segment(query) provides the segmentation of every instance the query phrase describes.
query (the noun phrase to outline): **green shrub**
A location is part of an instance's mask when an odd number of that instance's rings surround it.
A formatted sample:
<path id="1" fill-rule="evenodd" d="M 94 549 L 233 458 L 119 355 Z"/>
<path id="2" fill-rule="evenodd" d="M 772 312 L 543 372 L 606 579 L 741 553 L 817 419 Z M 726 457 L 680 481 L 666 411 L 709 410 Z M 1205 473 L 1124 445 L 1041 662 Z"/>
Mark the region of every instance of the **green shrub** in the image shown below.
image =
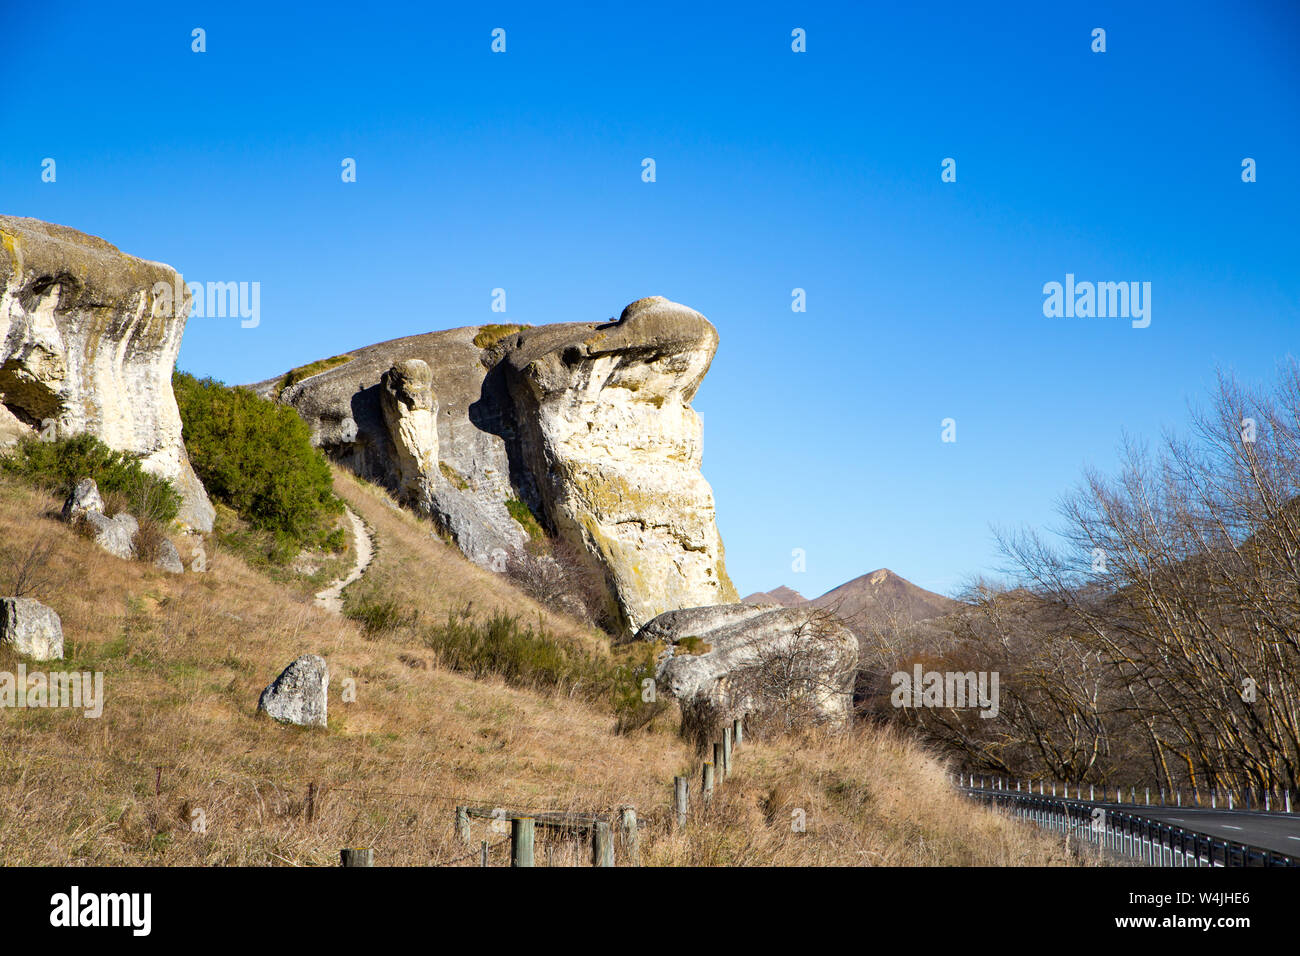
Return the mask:
<path id="1" fill-rule="evenodd" d="M 540 541 L 546 537 L 545 532 L 529 507 L 523 502 L 517 499 L 510 499 L 505 501 L 505 506 L 511 517 L 521 525 L 533 541 Z"/>
<path id="2" fill-rule="evenodd" d="M 48 489 L 59 497 L 69 495 L 78 481 L 88 477 L 94 479 L 103 497 L 118 507 L 123 506 L 138 518 L 165 523 L 176 518 L 182 498 L 169 481 L 146 472 L 139 463 L 142 456 L 112 450 L 94 435 L 82 434 L 52 441 L 44 441 L 33 435 L 20 440 L 12 456 L 0 459 L 0 465 L 5 471 Z"/>
<path id="3" fill-rule="evenodd" d="M 667 699 L 656 694 L 650 701 L 645 700 L 645 680 L 655 678 L 657 656 L 665 646 L 658 642 L 634 642 L 618 649 L 617 654 L 622 660 L 614 669 L 611 676 L 610 695 L 617 720 L 616 733 L 628 734 L 646 727 L 671 707 Z"/>
<path id="4" fill-rule="evenodd" d="M 609 665 L 577 647 L 562 642 L 544 628 L 521 623 L 519 617 L 498 611 L 485 620 L 476 620 L 466 611 L 448 615 L 446 623 L 424 629 L 424 644 L 435 651 L 444 666 L 467 673 L 478 679 L 491 675 L 500 677 L 511 684 L 536 689 L 560 689 L 592 700 L 608 692 L 612 678 Z"/>
<path id="5" fill-rule="evenodd" d="M 473 340 L 474 344 L 481 349 L 490 349 L 503 339 L 513 334 L 530 327 L 525 325 L 511 324 L 490 324 L 482 327 Z"/>
<path id="6" fill-rule="evenodd" d="M 311 376 L 339 366 L 351 360 L 352 356 L 346 354 L 325 358 L 294 369 L 285 374 L 280 383 L 281 390 L 291 386 Z"/>
<path id="7" fill-rule="evenodd" d="M 213 380 L 178 372 L 173 375 L 173 386 L 182 419 L 184 439 L 191 463 L 212 498 L 228 506 L 257 529 L 269 531 L 285 541 L 285 554 L 297 546 L 319 546 L 335 539 L 332 517 L 342 511 L 342 503 L 333 495 L 331 471 L 323 454 L 311 445 L 309 428 L 293 409 L 268 401 L 245 389 L 231 388 Z"/>
<path id="8" fill-rule="evenodd" d="M 384 634 L 405 627 L 415 626 L 419 619 L 419 609 L 407 608 L 395 599 L 366 596 L 355 602 L 346 605 L 346 614 L 361 624 L 365 632 L 370 635 Z"/>

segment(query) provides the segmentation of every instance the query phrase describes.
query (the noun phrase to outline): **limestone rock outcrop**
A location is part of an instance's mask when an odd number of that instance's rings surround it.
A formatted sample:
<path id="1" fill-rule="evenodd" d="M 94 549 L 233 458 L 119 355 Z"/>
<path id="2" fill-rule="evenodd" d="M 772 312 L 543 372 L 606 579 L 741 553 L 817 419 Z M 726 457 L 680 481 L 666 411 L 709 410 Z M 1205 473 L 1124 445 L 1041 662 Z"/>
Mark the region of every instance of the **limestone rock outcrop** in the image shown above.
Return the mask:
<path id="1" fill-rule="evenodd" d="M 420 498 L 428 495 L 428 485 L 438 471 L 437 398 L 432 385 L 432 372 L 424 360 L 416 358 L 398 361 L 382 376 L 380 398 L 384 417 L 396 454 L 395 464 L 401 493 L 408 498 Z"/>
<path id="2" fill-rule="evenodd" d="M 0 598 L 0 643 L 11 646 L 18 654 L 40 661 L 63 658 L 63 635 L 59 615 L 52 609 L 34 599 L 22 597 Z"/>
<path id="3" fill-rule="evenodd" d="M 475 563 L 503 571 L 508 559 L 527 560 L 528 532 L 516 518 L 531 515 L 545 531 L 569 541 L 605 575 L 610 601 L 629 633 L 664 610 L 735 601 L 738 596 L 726 574 L 711 489 L 701 474 L 702 428 L 690 403 L 718 347 L 718 333 L 703 315 L 657 296 L 632 303 L 617 320 L 599 323 L 561 323 L 532 329 L 520 326 L 466 327 L 385 342 L 349 352 L 344 361 L 286 387 L 276 378 L 252 387 L 261 394 L 295 407 L 312 428 L 313 441 L 341 464 L 391 489 L 413 508 L 432 517 Z"/>
<path id="4" fill-rule="evenodd" d="M 635 629 L 667 609 L 732 602 L 739 598 L 725 572 L 712 491 L 702 474 L 702 425 L 690 404 L 719 345 L 717 331 L 700 313 L 657 296 L 627 305 L 618 322 L 588 330 L 547 327 L 523 333 L 505 358 L 520 429 L 520 451 L 535 484 L 538 501 L 559 533 L 579 541 L 606 568 L 614 596 L 630 628 Z"/>
<path id="5" fill-rule="evenodd" d="M 656 688 L 676 698 L 686 712 L 724 720 L 747 714 L 773 713 L 786 720 L 800 715 L 842 726 L 851 716 L 852 692 L 859 652 L 857 639 L 845 625 L 824 609 L 733 604 L 670 611 L 653 619 L 638 632 L 636 639 L 666 644 L 656 666 Z"/>
<path id="6" fill-rule="evenodd" d="M 106 241 L 69 228 L 27 218 L 0 216 L 0 441 L 4 445 L 37 431 L 64 436 L 89 432 L 114 449 L 139 454 L 146 470 L 172 480 L 184 498 L 179 520 L 198 530 L 211 531 L 214 511 L 190 465 L 181 437 L 181 422 L 170 383 L 189 308 L 189 294 L 177 273 L 168 266 L 126 255 Z"/>
<path id="7" fill-rule="evenodd" d="M 329 675 L 326 661 L 318 655 L 303 655 L 291 663 L 260 695 L 258 709 L 279 722 L 311 727 L 326 727 Z"/>

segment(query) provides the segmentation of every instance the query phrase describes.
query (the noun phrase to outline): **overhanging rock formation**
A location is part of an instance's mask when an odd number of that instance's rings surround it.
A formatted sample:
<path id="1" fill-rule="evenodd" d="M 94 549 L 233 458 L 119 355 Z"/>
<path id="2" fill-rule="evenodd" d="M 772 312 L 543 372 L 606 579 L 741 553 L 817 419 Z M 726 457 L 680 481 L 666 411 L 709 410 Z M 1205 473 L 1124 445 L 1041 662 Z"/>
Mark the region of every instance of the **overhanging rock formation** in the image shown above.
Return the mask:
<path id="1" fill-rule="evenodd" d="M 690 403 L 717 350 L 718 332 L 700 313 L 657 296 L 631 303 L 616 323 L 590 328 L 541 328 L 520 333 L 504 359 L 519 426 L 519 452 L 535 487 L 529 489 L 559 533 L 579 541 L 606 568 L 613 593 L 631 629 L 672 608 L 736 601 L 737 595 L 725 572 L 712 492 L 702 475 L 702 426 Z"/>
<path id="2" fill-rule="evenodd" d="M 507 558 L 524 559 L 527 532 L 510 513 L 526 507 L 547 530 L 574 543 L 604 572 L 611 598 L 629 632 L 667 609 L 735 601 L 737 596 L 725 570 L 711 489 L 701 474 L 702 426 L 690 403 L 717 349 L 718 333 L 702 315 L 657 296 L 632 303 L 617 322 L 556 324 L 532 329 L 515 326 L 468 327 L 390 341 L 348 353 L 335 366 L 293 384 L 274 379 L 254 387 L 262 394 L 295 406 L 312 428 L 315 442 L 343 464 L 397 492 L 412 507 L 434 517 L 473 561 L 500 570 Z"/>
<path id="3" fill-rule="evenodd" d="M 125 255 L 106 241 L 69 228 L 28 218 L 0 217 L 0 445 L 12 443 L 52 422 L 57 436 L 91 433 L 113 449 L 139 454 L 146 470 L 172 480 L 184 498 L 179 520 L 194 529 L 211 531 L 214 511 L 186 456 L 171 379 L 189 309 L 189 296 L 173 304 L 171 290 L 186 287 L 171 267 Z M 154 290 L 166 286 L 165 297 Z"/>

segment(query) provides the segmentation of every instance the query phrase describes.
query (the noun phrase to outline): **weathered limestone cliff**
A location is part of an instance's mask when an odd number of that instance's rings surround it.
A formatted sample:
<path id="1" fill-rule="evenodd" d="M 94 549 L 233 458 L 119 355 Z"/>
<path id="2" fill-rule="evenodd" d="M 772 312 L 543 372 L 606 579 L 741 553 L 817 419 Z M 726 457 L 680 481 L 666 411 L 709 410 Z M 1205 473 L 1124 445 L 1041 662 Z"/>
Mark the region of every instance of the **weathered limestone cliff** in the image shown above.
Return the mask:
<path id="1" fill-rule="evenodd" d="M 145 469 L 172 480 L 184 498 L 179 520 L 193 528 L 210 531 L 214 513 L 201 484 L 192 471 L 181 437 L 181 422 L 170 381 L 188 314 L 188 292 L 179 304 L 154 292 L 156 285 L 185 289 L 176 272 L 166 265 L 129 256 L 103 240 L 69 228 L 27 218 L 0 216 L 0 445 L 9 444 L 51 422 L 57 436 L 90 432 L 114 449 L 140 454 Z"/>
<path id="2" fill-rule="evenodd" d="M 520 449 L 544 512 L 559 533 L 577 539 L 606 567 L 613 593 L 631 629 L 670 609 L 735 601 L 739 598 L 725 573 L 711 488 L 702 476 L 702 427 L 690 403 L 717 350 L 718 336 L 713 326 L 695 311 L 657 296 L 634 302 L 624 310 L 618 322 L 589 329 L 542 328 L 521 333 L 504 359 L 520 426 Z"/>
<path id="3" fill-rule="evenodd" d="M 719 344 L 715 328 L 698 313 L 660 297 L 632 303 L 617 322 L 560 324 L 541 327 L 469 327 L 396 340 L 359 349 L 326 370 L 288 386 L 276 379 L 254 386 L 262 394 L 293 405 L 312 427 L 315 442 L 348 467 L 395 490 L 413 507 L 435 518 L 473 561 L 500 570 L 508 559 L 526 560 L 527 532 L 511 514 L 525 508 L 551 533 L 577 544 L 603 572 L 613 601 L 629 633 L 659 613 L 674 608 L 735 601 L 738 595 L 726 575 L 711 489 L 701 474 L 701 424 L 690 404 Z"/>

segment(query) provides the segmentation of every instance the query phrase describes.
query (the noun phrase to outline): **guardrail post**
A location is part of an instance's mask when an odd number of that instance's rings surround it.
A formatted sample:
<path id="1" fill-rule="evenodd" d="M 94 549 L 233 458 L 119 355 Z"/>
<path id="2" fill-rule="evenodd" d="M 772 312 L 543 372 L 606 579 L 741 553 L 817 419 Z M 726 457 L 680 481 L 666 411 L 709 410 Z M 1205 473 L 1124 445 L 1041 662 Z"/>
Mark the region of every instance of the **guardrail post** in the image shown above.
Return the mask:
<path id="1" fill-rule="evenodd" d="M 1176 806 L 1181 807 L 1181 790 L 1180 788 L 1176 790 Z"/>
<path id="2" fill-rule="evenodd" d="M 1230 788 L 1228 791 L 1228 809 L 1230 810 L 1234 809 L 1234 793 Z"/>
<path id="3" fill-rule="evenodd" d="M 1289 788 L 1285 795 L 1285 811 L 1288 815 L 1292 812 L 1291 805 L 1291 796 Z"/>
<path id="4" fill-rule="evenodd" d="M 517 817 L 512 819 L 511 846 L 511 867 L 534 867 L 534 819 L 526 817 Z"/>
<path id="5" fill-rule="evenodd" d="M 1150 789 L 1148 786 L 1145 790 L 1145 802 L 1148 807 L 1150 804 Z"/>

